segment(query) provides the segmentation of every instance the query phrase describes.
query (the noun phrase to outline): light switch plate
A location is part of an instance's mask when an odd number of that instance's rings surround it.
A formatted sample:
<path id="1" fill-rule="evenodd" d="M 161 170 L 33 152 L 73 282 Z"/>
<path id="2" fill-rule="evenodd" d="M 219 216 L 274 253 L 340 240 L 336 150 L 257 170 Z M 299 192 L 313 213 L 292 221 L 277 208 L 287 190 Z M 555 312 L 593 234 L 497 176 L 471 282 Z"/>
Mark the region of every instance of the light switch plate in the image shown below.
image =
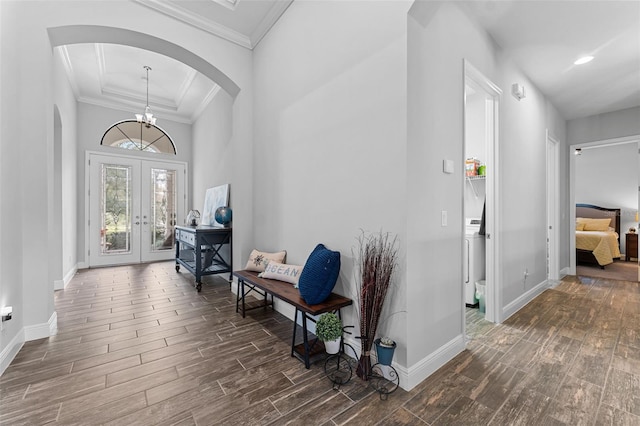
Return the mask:
<path id="1" fill-rule="evenodd" d="M 447 159 L 443 160 L 443 172 L 449 174 L 453 174 L 454 172 L 454 164 L 453 160 L 445 160 Z"/>

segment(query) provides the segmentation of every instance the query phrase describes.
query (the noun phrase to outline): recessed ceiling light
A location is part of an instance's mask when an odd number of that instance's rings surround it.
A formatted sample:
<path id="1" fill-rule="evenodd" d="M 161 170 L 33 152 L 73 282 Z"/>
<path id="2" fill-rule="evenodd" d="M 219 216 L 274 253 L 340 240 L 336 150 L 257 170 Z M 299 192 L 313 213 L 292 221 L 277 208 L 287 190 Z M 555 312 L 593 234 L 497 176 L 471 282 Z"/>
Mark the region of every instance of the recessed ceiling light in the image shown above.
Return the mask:
<path id="1" fill-rule="evenodd" d="M 580 65 L 585 64 L 593 60 L 595 58 L 592 56 L 585 56 L 580 58 L 573 63 L 576 65 Z"/>

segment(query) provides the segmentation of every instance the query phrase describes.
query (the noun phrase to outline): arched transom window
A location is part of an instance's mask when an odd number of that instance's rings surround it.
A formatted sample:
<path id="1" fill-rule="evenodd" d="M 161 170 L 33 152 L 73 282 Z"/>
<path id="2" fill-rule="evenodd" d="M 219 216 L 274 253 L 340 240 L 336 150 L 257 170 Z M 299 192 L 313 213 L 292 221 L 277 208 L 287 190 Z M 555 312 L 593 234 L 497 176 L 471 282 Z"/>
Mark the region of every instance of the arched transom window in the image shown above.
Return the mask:
<path id="1" fill-rule="evenodd" d="M 169 135 L 162 129 L 154 125 L 149 125 L 133 120 L 123 120 L 111 126 L 104 134 L 101 141 L 101 145 L 115 147 L 125 149 L 159 153 L 176 154 L 175 144 Z"/>

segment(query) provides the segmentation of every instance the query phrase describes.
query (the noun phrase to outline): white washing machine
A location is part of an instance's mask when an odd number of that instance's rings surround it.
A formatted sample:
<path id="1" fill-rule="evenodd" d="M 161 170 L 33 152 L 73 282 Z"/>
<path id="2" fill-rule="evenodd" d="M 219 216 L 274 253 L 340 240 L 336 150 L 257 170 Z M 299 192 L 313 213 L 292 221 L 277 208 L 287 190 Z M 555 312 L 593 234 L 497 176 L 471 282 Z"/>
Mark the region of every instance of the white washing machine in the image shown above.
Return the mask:
<path id="1" fill-rule="evenodd" d="M 477 306 L 477 302 L 475 299 L 475 282 L 485 279 L 485 235 L 479 235 L 481 219 L 477 218 L 466 218 L 466 229 L 463 250 L 463 279 L 465 291 L 464 298 L 466 306 Z"/>

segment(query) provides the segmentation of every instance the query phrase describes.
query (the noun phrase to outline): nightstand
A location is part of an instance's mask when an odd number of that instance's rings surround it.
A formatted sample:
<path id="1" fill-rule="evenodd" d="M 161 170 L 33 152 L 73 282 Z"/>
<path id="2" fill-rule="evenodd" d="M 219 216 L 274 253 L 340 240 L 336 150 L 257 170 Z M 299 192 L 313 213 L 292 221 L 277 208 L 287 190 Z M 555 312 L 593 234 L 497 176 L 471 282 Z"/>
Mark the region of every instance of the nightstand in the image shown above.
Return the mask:
<path id="1" fill-rule="evenodd" d="M 626 236 L 626 250 L 625 248 L 626 261 L 630 261 L 630 258 L 638 258 L 638 233 L 627 233 Z"/>

